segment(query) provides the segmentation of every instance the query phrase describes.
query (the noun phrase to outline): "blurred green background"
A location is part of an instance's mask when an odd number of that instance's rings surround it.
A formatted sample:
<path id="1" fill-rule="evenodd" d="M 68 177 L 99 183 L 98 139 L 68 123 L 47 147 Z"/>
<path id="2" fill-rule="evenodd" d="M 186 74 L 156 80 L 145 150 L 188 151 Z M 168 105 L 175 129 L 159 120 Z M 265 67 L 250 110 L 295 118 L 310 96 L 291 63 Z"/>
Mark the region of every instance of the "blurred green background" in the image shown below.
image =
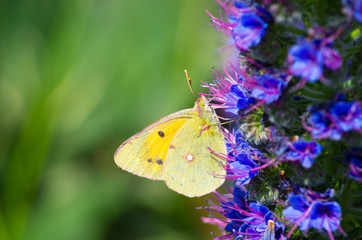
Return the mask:
<path id="1" fill-rule="evenodd" d="M 186 67 L 193 79 L 195 91 L 200 91 L 200 82 L 213 79 L 209 70 L 219 62 L 220 56 L 213 51 L 222 46 L 221 35 L 209 25 L 209 18 L 204 9 L 217 12 L 217 4 L 212 0 L 141 0 L 135 1 L 117 0 L 39 0 L 27 1 L 1 0 L 0 5 L 0 143 L 0 240 L 37 239 L 138 239 L 142 240 L 183 239 L 212 239 L 210 232 L 219 233 L 215 228 L 201 223 L 200 217 L 208 213 L 194 208 L 205 205 L 206 198 L 190 199 L 169 190 L 164 183 L 138 177 L 117 168 L 113 161 L 113 153 L 123 141 L 157 119 L 181 109 L 192 107 L 194 99 L 188 88 L 183 71 Z"/>

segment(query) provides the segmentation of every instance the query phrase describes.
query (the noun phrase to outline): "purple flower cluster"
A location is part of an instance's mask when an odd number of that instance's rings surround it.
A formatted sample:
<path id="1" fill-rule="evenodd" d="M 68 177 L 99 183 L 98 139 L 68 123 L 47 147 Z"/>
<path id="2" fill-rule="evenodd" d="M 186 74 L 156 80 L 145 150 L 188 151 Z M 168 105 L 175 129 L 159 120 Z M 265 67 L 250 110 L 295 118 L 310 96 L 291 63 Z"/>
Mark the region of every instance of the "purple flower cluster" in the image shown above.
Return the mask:
<path id="1" fill-rule="evenodd" d="M 338 52 L 334 50 L 327 44 L 320 40 L 316 40 L 309 42 L 305 40 L 298 44 L 291 47 L 288 52 L 288 57 L 287 59 L 289 67 L 289 72 L 294 75 L 306 80 L 310 82 L 314 82 L 321 78 L 323 74 L 323 67 L 333 70 L 337 70 L 342 64 L 342 60 Z"/>
<path id="2" fill-rule="evenodd" d="M 289 237 L 298 225 L 301 231 L 307 232 L 309 228 L 314 228 L 318 230 L 325 229 L 329 235 L 330 239 L 334 239 L 331 232 L 336 231 L 338 228 L 343 234 L 343 231 L 340 226 L 341 214 L 341 209 L 340 205 L 336 202 L 329 202 L 322 198 L 317 194 L 309 195 L 297 194 L 289 197 L 290 206 L 284 209 L 283 212 L 284 217 L 291 222 L 295 224 L 294 225 L 286 237 Z"/>
<path id="3" fill-rule="evenodd" d="M 317 106 L 313 106 L 309 108 L 310 114 L 308 120 L 309 126 L 305 126 L 306 128 L 311 134 L 313 138 L 318 139 L 329 138 L 336 141 L 341 139 L 343 133 L 348 132 L 353 130 L 362 133 L 362 114 L 361 103 L 357 101 L 345 101 L 342 94 L 337 101 L 329 102 L 325 107 Z"/>
<path id="4" fill-rule="evenodd" d="M 343 154 L 344 149 L 350 149 L 345 155 L 351 178 L 362 181 L 362 149 L 353 147 L 360 141 L 358 134 L 362 135 L 362 114 L 361 103 L 357 98 L 360 85 L 351 71 L 356 72 L 357 66 L 351 63 L 358 55 L 356 49 L 361 46 L 357 40 L 358 30 L 351 34 L 357 23 L 336 17 L 336 22 L 341 21 L 350 25 L 328 24 L 321 26 L 322 21 L 309 20 L 304 22 L 303 13 L 309 13 L 283 1 L 228 1 L 216 0 L 220 5 L 227 19 L 223 19 L 223 13 L 217 18 L 210 14 L 214 26 L 220 31 L 230 36 L 229 44 L 233 44 L 239 52 L 239 62 L 222 73 L 214 71 L 215 82 L 202 84 L 209 89 L 209 94 L 204 94 L 210 99 L 212 108 L 216 109 L 220 119 L 225 120 L 230 128 L 225 134 L 227 154 L 222 156 L 227 174 L 222 177 L 235 180 L 235 187 L 232 194 L 222 195 L 215 192 L 217 203 L 207 209 L 221 214 L 224 218 L 204 218 L 205 222 L 216 224 L 222 227 L 227 233 L 214 239 L 286 239 L 283 235 L 284 225 L 275 220 L 283 213 L 286 226 L 290 225 L 289 237 L 297 227 L 306 234 L 310 228 L 326 231 L 330 239 L 334 239 L 332 233 L 337 229 L 344 234 L 340 224 L 342 214 L 340 204 L 330 200 L 334 195 L 334 190 L 329 190 L 321 194 L 308 190 L 316 187 L 334 189 L 326 181 L 313 181 L 311 177 L 323 171 L 321 164 L 312 167 L 317 158 L 326 162 L 333 156 L 336 160 L 336 164 L 346 164 L 337 157 Z M 277 190 L 278 199 L 267 198 L 261 188 L 272 185 L 274 170 L 266 167 L 279 165 L 285 167 L 284 161 L 297 163 L 313 172 L 306 177 L 297 174 L 290 178 L 285 177 Z M 362 22 L 362 0 L 342 0 L 345 7 L 356 20 Z M 249 201 L 247 190 L 256 194 L 259 202 Z M 264 204 L 274 200 L 275 215 Z M 272 52 L 274 57 L 266 58 L 264 53 L 268 51 Z M 310 101 L 317 100 L 322 104 L 310 106 Z M 336 97 L 332 100 L 327 98 L 336 91 Z M 302 23 L 296 27 L 289 23 L 296 22 Z M 341 57 L 349 57 L 350 65 Z M 328 3 L 328 12 L 335 3 Z M 275 22 L 268 10 L 276 15 Z M 284 204 L 289 195 L 289 207 Z M 339 146 L 330 151 L 331 145 Z M 319 139 L 330 139 L 335 141 L 324 141 Z M 343 63 L 347 68 L 340 69 Z M 287 14 L 277 16 L 278 12 Z M 279 172 L 287 172 L 288 168 Z M 293 16 L 288 16 L 289 10 Z"/>
<path id="5" fill-rule="evenodd" d="M 280 96 L 282 92 L 287 85 L 287 82 L 283 79 L 279 77 L 275 76 L 271 74 L 266 74 L 262 75 L 255 75 L 254 77 L 255 81 L 248 82 L 248 87 L 254 90 L 251 90 L 251 96 L 256 99 L 257 99 L 263 103 L 269 104 L 276 101 Z"/>
<path id="6" fill-rule="evenodd" d="M 233 68 L 234 76 L 232 76 L 224 69 L 225 77 L 216 71 L 215 72 L 214 76 L 217 80 L 212 84 L 210 84 L 203 82 L 204 86 L 210 89 L 210 94 L 205 94 L 218 104 L 213 104 L 213 108 L 223 108 L 228 113 L 230 118 L 238 118 L 242 111 L 248 108 L 255 103 L 255 100 L 250 96 L 250 92 L 244 87 L 244 83 L 243 79 L 237 70 Z"/>
<path id="7" fill-rule="evenodd" d="M 314 159 L 320 154 L 322 150 L 322 146 L 316 142 L 314 141 L 305 141 L 299 140 L 288 144 L 288 148 L 285 153 L 284 156 L 283 160 L 295 162 L 300 162 L 303 167 L 308 169 L 311 168 L 312 164 L 314 163 Z"/>
<path id="8" fill-rule="evenodd" d="M 273 22 L 273 17 L 267 10 L 260 7 L 249 6 L 243 2 L 236 1 L 232 3 L 223 2 L 216 0 L 222 7 L 228 18 L 228 22 L 224 21 L 224 20 L 221 16 L 220 19 L 216 18 L 209 13 L 211 17 L 215 27 L 222 32 L 232 37 L 232 39 L 227 43 L 234 44 L 238 50 L 243 51 L 249 51 L 249 48 L 255 46 L 259 44 L 262 38 L 266 34 L 266 30 L 271 22 Z"/>
<path id="9" fill-rule="evenodd" d="M 236 179 L 236 185 L 242 185 L 250 183 L 250 181 L 254 176 L 258 175 L 259 165 L 256 160 L 261 160 L 265 159 L 262 155 L 259 150 L 253 148 L 244 140 L 242 135 L 240 131 L 236 131 L 235 133 L 229 135 L 225 137 L 231 141 L 227 143 L 227 148 L 228 152 L 226 169 L 228 175 L 224 177 L 228 179 Z"/>
<path id="10" fill-rule="evenodd" d="M 280 77 L 270 74 L 247 76 L 241 69 L 236 69 L 232 67 L 233 73 L 233 77 L 224 69 L 225 77 L 216 71 L 215 72 L 214 77 L 217 79 L 211 84 L 203 82 L 203 86 L 208 88 L 211 92 L 208 94 L 202 94 L 211 98 L 217 104 L 210 104 L 215 108 L 220 108 L 224 109 L 228 118 L 232 118 L 236 121 L 241 115 L 245 115 L 249 111 L 262 104 L 269 104 L 278 100 L 282 92 L 287 85 L 287 81 Z M 257 99 L 259 101 L 257 105 L 256 104 Z"/>
<path id="11" fill-rule="evenodd" d="M 276 222 L 271 211 L 267 207 L 255 202 L 250 202 L 248 199 L 248 193 L 235 186 L 232 194 L 223 195 L 215 192 L 216 199 L 213 200 L 218 203 L 211 202 L 211 206 L 205 208 L 212 212 L 220 213 L 225 219 L 203 218 L 203 222 L 216 224 L 224 228 L 227 233 L 222 236 L 214 238 L 215 240 L 220 239 L 229 239 L 233 238 L 238 239 L 246 238 L 252 240 L 260 239 L 266 235 L 273 237 L 269 239 L 283 239 L 284 224 Z"/>

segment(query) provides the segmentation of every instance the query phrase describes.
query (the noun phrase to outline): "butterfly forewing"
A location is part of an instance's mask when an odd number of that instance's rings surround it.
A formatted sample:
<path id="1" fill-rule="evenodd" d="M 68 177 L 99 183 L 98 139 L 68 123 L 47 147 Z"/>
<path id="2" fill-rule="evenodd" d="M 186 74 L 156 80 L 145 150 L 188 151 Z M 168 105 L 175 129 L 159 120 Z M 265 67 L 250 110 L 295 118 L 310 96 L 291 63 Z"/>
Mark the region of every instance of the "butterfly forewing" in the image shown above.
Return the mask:
<path id="1" fill-rule="evenodd" d="M 186 109 L 167 116 L 149 126 L 123 143 L 117 150 L 114 156 L 116 164 L 121 168 L 137 175 L 156 180 L 164 180 L 164 176 L 163 170 L 168 150 L 171 142 L 175 135 L 188 119 L 194 117 L 195 113 L 192 109 Z"/>

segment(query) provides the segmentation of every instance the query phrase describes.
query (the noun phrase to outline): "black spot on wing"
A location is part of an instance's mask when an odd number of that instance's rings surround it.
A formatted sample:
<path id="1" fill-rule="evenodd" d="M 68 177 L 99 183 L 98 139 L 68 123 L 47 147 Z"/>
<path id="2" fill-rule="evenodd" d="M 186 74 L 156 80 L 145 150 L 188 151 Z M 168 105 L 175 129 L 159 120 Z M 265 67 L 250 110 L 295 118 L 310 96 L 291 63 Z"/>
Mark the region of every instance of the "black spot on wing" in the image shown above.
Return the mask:
<path id="1" fill-rule="evenodd" d="M 152 159 L 150 158 L 146 160 L 150 163 L 152 162 Z"/>
<path id="2" fill-rule="evenodd" d="M 158 134 L 162 139 L 165 135 L 163 131 L 158 131 Z"/>
<path id="3" fill-rule="evenodd" d="M 163 164 L 163 160 L 161 159 L 160 159 L 156 161 L 157 164 L 162 165 Z"/>

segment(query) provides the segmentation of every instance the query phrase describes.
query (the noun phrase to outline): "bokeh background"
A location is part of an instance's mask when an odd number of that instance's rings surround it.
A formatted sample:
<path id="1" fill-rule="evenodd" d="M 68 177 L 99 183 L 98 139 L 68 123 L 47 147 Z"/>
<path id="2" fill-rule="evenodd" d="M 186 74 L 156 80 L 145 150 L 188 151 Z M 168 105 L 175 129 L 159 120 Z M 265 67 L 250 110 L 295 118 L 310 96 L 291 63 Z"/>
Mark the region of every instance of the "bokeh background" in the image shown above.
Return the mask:
<path id="1" fill-rule="evenodd" d="M 217 4 L 212 0 L 140 0 L 136 1 L 116 0 L 16 0 L 1 0 L 0 5 L 0 235 L 1 240 L 84 239 L 135 239 L 139 240 L 188 239 L 212 239 L 210 232 L 218 234 L 218 230 L 201 222 L 200 217 L 208 213 L 194 208 L 205 205 L 206 198 L 190 199 L 169 190 L 164 183 L 138 177 L 117 168 L 113 161 L 113 155 L 118 146 L 126 139 L 154 121 L 170 113 L 193 106 L 194 99 L 188 88 L 183 71 L 186 67 L 193 80 L 195 91 L 205 91 L 200 88 L 201 81 L 211 81 L 212 77 L 209 71 L 212 67 L 218 67 L 221 56 L 214 50 L 223 46 L 224 42 L 219 33 L 211 27 L 205 8 L 217 14 Z"/>

